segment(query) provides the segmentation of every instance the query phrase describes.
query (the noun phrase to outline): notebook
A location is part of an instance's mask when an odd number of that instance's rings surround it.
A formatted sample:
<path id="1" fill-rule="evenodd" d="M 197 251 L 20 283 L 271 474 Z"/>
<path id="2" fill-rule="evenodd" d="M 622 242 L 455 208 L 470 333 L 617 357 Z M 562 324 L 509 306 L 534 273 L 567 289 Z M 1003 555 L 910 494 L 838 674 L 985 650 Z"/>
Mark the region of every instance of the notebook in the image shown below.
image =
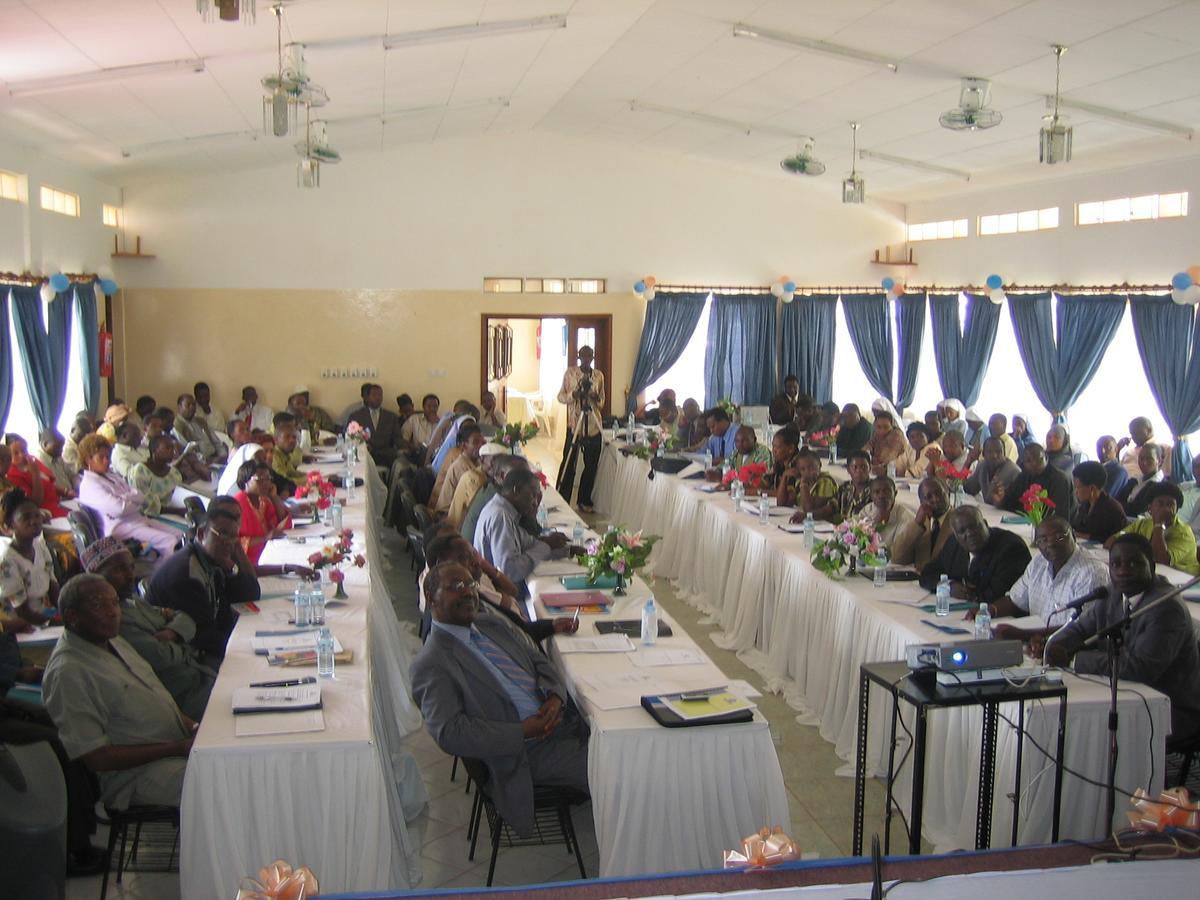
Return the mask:
<path id="1" fill-rule="evenodd" d="M 643 696 L 640 704 L 663 727 L 692 727 L 706 725 L 741 723 L 753 721 L 754 706 L 749 700 L 732 693 L 726 687 L 712 691 Z"/>

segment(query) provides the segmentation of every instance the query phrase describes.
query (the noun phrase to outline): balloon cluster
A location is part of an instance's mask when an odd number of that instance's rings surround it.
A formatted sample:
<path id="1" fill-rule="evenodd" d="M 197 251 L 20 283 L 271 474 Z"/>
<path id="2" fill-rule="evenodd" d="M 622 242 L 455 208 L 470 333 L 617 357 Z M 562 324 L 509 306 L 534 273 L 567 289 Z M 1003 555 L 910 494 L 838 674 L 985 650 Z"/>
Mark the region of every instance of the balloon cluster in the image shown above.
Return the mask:
<path id="1" fill-rule="evenodd" d="M 881 283 L 887 294 L 887 299 L 890 301 L 902 296 L 906 293 L 906 287 L 891 277 L 885 277 Z"/>
<path id="2" fill-rule="evenodd" d="M 1006 299 L 1006 294 L 1003 288 L 1003 278 L 998 274 L 993 273 L 987 277 L 985 283 L 988 290 L 988 296 L 992 303 L 999 305 Z"/>
<path id="3" fill-rule="evenodd" d="M 656 294 L 655 286 L 657 282 L 655 276 L 647 276 L 636 282 L 633 287 L 634 293 L 640 298 L 651 301 L 655 298 Z"/>
<path id="4" fill-rule="evenodd" d="M 789 276 L 783 275 L 770 285 L 770 291 L 773 296 L 782 300 L 783 303 L 790 303 L 794 298 L 797 285 Z"/>
<path id="5" fill-rule="evenodd" d="M 1171 280 L 1172 289 L 1171 296 L 1174 302 L 1181 305 L 1189 304 L 1194 305 L 1200 304 L 1200 265 L 1194 265 L 1183 271 L 1176 273 Z"/>
<path id="6" fill-rule="evenodd" d="M 55 273 L 41 286 L 39 293 L 43 302 L 49 304 L 60 294 L 69 290 L 71 286 L 71 279 L 63 273 Z M 112 296 L 117 292 L 118 286 L 116 282 L 110 279 L 98 279 L 98 288 L 106 296 Z"/>

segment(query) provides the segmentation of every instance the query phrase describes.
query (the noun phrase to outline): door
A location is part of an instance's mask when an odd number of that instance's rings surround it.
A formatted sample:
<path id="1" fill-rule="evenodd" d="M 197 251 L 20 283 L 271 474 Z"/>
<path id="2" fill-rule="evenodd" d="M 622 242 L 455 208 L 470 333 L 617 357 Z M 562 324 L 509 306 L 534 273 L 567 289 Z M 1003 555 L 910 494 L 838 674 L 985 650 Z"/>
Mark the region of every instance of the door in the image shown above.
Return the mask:
<path id="1" fill-rule="evenodd" d="M 580 347 L 589 346 L 593 349 L 595 356 L 593 366 L 603 374 L 605 387 L 605 401 L 601 413 L 603 417 L 609 417 L 613 399 L 613 389 L 611 359 L 611 316 L 567 316 L 568 363 L 572 365 L 578 364 L 578 351 Z"/>

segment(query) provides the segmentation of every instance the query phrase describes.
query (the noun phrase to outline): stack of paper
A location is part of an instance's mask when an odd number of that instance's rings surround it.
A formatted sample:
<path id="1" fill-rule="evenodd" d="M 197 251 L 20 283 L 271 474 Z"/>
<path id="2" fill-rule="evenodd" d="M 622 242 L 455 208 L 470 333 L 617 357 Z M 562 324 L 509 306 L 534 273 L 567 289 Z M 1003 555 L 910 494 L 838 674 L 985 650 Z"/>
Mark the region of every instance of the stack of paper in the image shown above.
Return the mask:
<path id="1" fill-rule="evenodd" d="M 257 655 L 274 655 L 279 652 L 301 650 L 315 650 L 319 630 L 315 629 L 291 629 L 284 631 L 258 631 L 251 641 L 252 648 Z M 335 634 L 334 639 L 335 654 L 344 650 Z"/>
<path id="2" fill-rule="evenodd" d="M 232 710 L 235 715 L 300 711 L 318 709 L 322 706 L 320 684 L 303 684 L 284 687 L 252 687 L 236 688 L 233 693 Z"/>
<path id="3" fill-rule="evenodd" d="M 698 649 L 686 647 L 643 647 L 629 657 L 635 666 L 644 668 L 655 667 L 704 664 L 707 660 Z"/>
<path id="4" fill-rule="evenodd" d="M 740 710 L 754 708 L 754 704 L 749 700 L 725 690 L 709 693 L 699 696 L 686 693 L 672 696 L 661 696 L 662 703 L 683 720 L 688 721 L 717 717 Z"/>
<path id="5" fill-rule="evenodd" d="M 610 634 L 584 637 L 559 635 L 554 638 L 555 647 L 562 653 L 593 653 L 616 652 L 631 652 L 636 648 L 625 634 Z"/>

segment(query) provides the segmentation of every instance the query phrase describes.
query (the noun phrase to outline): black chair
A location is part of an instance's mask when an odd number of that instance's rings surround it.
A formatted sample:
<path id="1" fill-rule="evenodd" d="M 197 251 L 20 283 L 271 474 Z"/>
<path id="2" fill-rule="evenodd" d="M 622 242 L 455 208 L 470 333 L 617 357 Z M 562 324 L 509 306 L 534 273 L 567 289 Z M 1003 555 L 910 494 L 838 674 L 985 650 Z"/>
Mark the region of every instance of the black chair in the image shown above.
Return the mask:
<path id="1" fill-rule="evenodd" d="M 469 825 L 468 836 L 471 842 L 468 859 L 473 861 L 481 822 L 486 813 L 491 839 L 491 854 L 486 886 L 491 887 L 502 838 L 511 847 L 565 843 L 568 855 L 573 852 L 582 878 L 587 878 L 580 847 L 574 829 L 570 808 L 588 802 L 588 795 L 569 787 L 547 786 L 534 786 L 534 810 L 535 818 L 533 834 L 528 838 L 521 838 L 513 832 L 498 811 L 487 790 L 488 773 L 485 765 L 478 759 L 462 757 L 461 760 L 469 776 L 468 791 L 472 782 L 477 786 Z"/>
<path id="2" fill-rule="evenodd" d="M 93 511 L 89 508 L 81 505 L 78 509 L 68 511 L 68 519 L 77 549 L 81 556 L 85 548 L 100 539 L 101 533 L 100 526 Z"/>
<path id="3" fill-rule="evenodd" d="M 424 504 L 418 503 L 413 507 L 412 511 L 418 528 L 423 532 L 433 524 L 434 520 L 434 516 L 428 507 Z"/>
<path id="4" fill-rule="evenodd" d="M 424 551 L 424 538 L 422 530 L 410 524 L 406 529 L 406 534 L 410 556 L 410 570 L 414 571 L 419 575 L 424 570 L 426 563 Z"/>
<path id="5" fill-rule="evenodd" d="M 135 828 L 129 860 L 136 863 L 142 825 L 154 823 L 172 824 L 175 829 L 175 839 L 167 869 L 172 871 L 178 842 L 179 820 L 179 808 L 168 806 L 135 806 L 121 811 L 109 809 L 106 805 L 106 814 L 109 820 L 109 832 L 104 864 L 104 872 L 100 900 L 105 900 L 109 877 L 112 867 L 114 849 L 119 835 L 120 839 L 120 852 L 117 858 L 115 882 L 120 885 L 126 861 L 126 850 L 129 827 Z"/>

